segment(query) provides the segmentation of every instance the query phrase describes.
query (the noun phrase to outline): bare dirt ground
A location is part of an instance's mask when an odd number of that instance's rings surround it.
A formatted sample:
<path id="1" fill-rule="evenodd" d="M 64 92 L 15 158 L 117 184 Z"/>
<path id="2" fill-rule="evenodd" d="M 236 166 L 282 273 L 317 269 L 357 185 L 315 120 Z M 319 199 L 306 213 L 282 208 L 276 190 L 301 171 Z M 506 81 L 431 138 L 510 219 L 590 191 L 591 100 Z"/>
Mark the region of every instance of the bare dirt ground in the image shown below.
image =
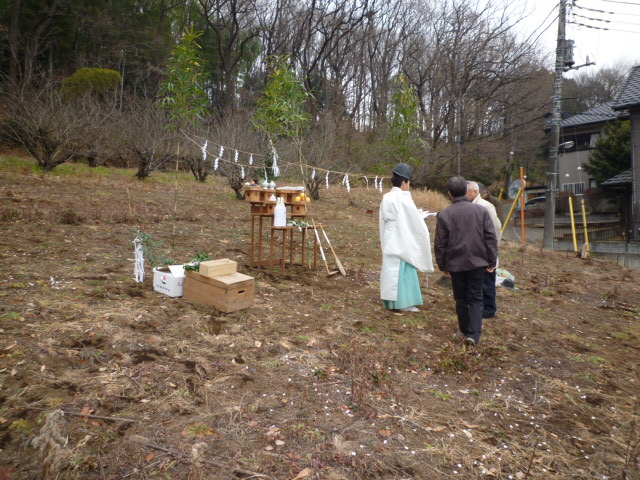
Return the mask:
<path id="1" fill-rule="evenodd" d="M 638 273 L 610 263 L 506 243 L 501 248 L 501 265 L 516 276 L 516 290 L 498 289 L 499 316 L 486 321 L 481 347 L 469 352 L 454 337 L 456 322 L 451 291 L 437 272 L 422 279 L 425 304 L 419 314 L 396 314 L 383 310 L 378 299 L 379 251 L 377 215 L 380 194 L 372 190 L 331 188 L 309 207 L 312 217 L 325 226 L 348 273 L 346 277 L 298 268 L 279 275 L 249 269 L 250 204 L 233 199 L 233 192 L 217 177 L 201 185 L 185 174 L 178 177 L 178 220 L 173 234 L 174 175 L 158 173 L 141 183 L 130 171 L 63 165 L 46 176 L 34 170 L 30 162 L 0 158 L 0 464 L 0 479 L 407 479 L 640 479 L 638 408 L 640 354 Z M 256 278 L 255 307 L 229 314 L 154 292 L 149 268 L 143 284 L 133 281 L 133 241 L 136 229 L 154 237 L 178 262 L 188 262 L 198 251 L 238 261 L 239 270 Z"/>

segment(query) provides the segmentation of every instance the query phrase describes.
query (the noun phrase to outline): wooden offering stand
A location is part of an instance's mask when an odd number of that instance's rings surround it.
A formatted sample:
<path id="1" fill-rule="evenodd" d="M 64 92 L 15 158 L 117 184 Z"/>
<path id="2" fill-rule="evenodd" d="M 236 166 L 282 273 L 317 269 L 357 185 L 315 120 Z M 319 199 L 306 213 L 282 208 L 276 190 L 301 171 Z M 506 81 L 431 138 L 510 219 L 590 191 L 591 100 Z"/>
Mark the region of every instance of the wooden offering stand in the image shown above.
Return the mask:
<path id="1" fill-rule="evenodd" d="M 300 227 L 296 226 L 274 227 L 273 223 L 276 201 L 271 198 L 283 197 L 288 211 L 288 219 L 306 220 L 308 202 L 294 200 L 297 196 L 304 192 L 303 188 L 288 188 L 267 189 L 259 187 L 245 187 L 245 199 L 251 203 L 251 216 L 252 220 L 251 237 L 250 266 L 257 268 L 267 268 L 273 271 L 276 266 L 280 266 L 283 273 L 288 265 L 299 265 L 303 267 L 307 267 L 307 230 L 313 227 Z M 282 239 L 280 257 L 276 259 L 275 238 L 278 232 L 282 232 Z M 296 243 L 294 239 L 296 232 L 300 232 L 300 260 L 296 262 Z M 317 242 L 315 235 L 311 235 L 314 243 L 313 254 L 313 268 L 317 268 Z M 263 258 L 263 245 L 269 245 L 268 257 Z"/>

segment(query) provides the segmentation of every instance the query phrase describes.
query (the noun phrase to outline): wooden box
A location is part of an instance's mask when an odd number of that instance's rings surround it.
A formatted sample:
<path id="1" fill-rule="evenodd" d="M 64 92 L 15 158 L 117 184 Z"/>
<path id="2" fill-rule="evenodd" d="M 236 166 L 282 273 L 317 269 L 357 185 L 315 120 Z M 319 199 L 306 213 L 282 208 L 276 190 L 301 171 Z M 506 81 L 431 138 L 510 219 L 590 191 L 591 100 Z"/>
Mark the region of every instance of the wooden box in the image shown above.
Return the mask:
<path id="1" fill-rule="evenodd" d="M 260 202 L 261 200 L 261 193 L 263 189 L 259 187 L 245 187 L 245 200 L 252 202 Z"/>
<path id="2" fill-rule="evenodd" d="M 270 203 L 258 203 L 256 204 L 252 203 L 251 208 L 251 213 L 255 215 L 274 215 L 276 202 L 272 202 Z"/>
<path id="3" fill-rule="evenodd" d="M 199 268 L 199 273 L 207 277 L 215 277 L 235 273 L 237 270 L 237 262 L 224 258 L 226 259 L 220 259 L 208 261 L 201 262 Z"/>
<path id="4" fill-rule="evenodd" d="M 307 204 L 303 202 L 296 202 L 291 205 L 291 215 L 294 216 L 303 216 L 307 214 Z"/>
<path id="5" fill-rule="evenodd" d="M 184 299 L 198 303 L 210 305 L 223 312 L 228 313 L 253 306 L 254 288 L 254 278 L 237 272 L 212 278 L 200 274 L 192 271 L 187 271 L 184 281 Z"/>

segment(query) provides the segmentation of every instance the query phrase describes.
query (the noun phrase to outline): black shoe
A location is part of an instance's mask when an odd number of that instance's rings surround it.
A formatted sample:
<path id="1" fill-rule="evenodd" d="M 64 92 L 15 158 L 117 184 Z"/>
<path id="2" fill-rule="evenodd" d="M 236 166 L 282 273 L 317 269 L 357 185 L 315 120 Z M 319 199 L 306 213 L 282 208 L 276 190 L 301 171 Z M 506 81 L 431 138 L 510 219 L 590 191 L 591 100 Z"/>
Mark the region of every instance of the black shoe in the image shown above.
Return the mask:
<path id="1" fill-rule="evenodd" d="M 494 318 L 496 316 L 496 312 L 492 313 L 487 312 L 483 312 L 482 317 L 484 319 L 490 318 Z"/>
<path id="2" fill-rule="evenodd" d="M 464 341 L 466 347 L 467 346 L 469 348 L 475 348 L 477 344 L 477 343 L 474 339 L 470 337 L 466 337 Z"/>

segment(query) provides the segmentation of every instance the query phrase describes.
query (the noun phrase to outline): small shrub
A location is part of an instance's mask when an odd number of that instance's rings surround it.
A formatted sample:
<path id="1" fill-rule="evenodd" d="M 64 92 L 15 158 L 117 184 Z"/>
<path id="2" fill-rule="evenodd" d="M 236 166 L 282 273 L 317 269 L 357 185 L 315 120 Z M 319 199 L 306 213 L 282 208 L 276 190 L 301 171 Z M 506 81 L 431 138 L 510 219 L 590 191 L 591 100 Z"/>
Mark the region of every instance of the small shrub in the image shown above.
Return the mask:
<path id="1" fill-rule="evenodd" d="M 72 75 L 64 80 L 62 86 L 62 93 L 67 97 L 80 97 L 86 94 L 91 94 L 101 96 L 114 91 L 120 84 L 122 79 L 119 72 L 111 69 L 93 68 L 84 67 L 77 71 Z"/>

